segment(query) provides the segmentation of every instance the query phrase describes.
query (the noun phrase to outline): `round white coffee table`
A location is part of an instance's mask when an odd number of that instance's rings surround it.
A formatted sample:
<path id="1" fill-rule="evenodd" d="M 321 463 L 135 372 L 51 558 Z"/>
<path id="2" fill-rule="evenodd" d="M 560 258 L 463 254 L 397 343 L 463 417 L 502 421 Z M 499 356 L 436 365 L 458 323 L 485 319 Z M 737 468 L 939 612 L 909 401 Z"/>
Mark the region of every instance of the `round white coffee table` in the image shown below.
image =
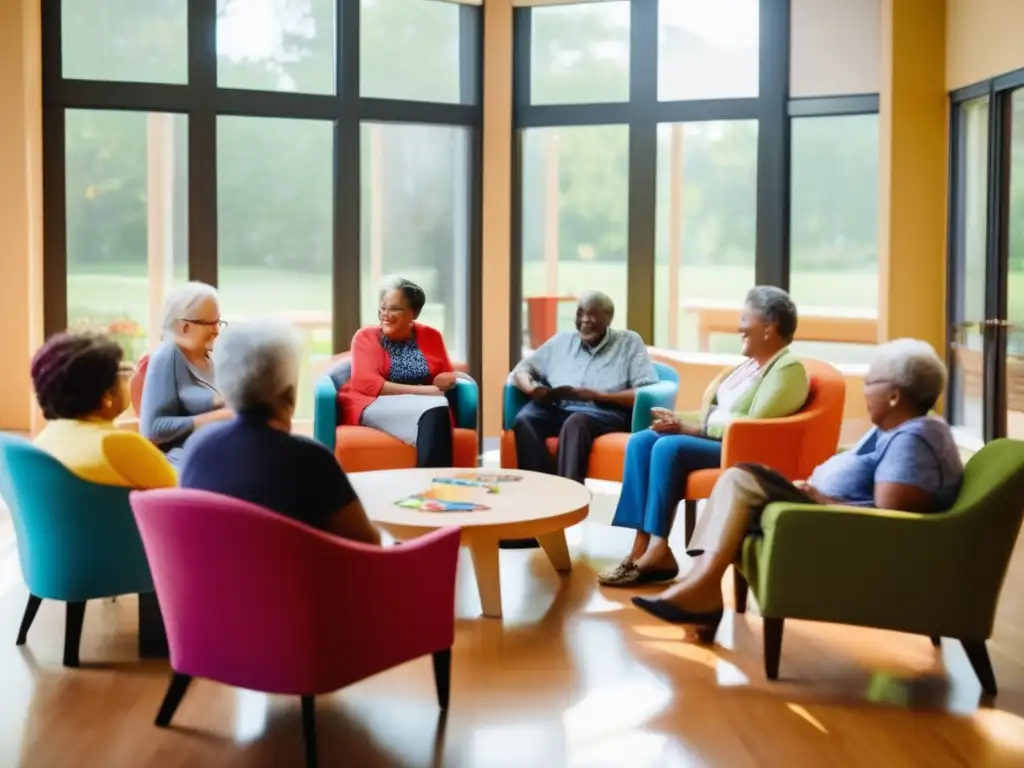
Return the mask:
<path id="1" fill-rule="evenodd" d="M 560 477 L 527 471 L 509 470 L 433 469 L 403 469 L 351 473 L 349 478 L 370 519 L 399 540 L 408 540 L 444 527 L 458 526 L 461 530 L 461 544 L 470 548 L 484 616 L 499 618 L 502 614 L 499 568 L 499 540 L 536 538 L 558 573 L 570 573 L 571 563 L 564 532 L 566 528 L 583 520 L 588 515 L 591 493 L 585 486 Z M 428 512 L 398 506 L 398 501 L 431 488 L 432 479 L 473 472 L 522 476 L 522 480 L 500 484 L 499 492 L 481 497 L 474 491 L 474 495 L 490 509 L 465 512 Z"/>

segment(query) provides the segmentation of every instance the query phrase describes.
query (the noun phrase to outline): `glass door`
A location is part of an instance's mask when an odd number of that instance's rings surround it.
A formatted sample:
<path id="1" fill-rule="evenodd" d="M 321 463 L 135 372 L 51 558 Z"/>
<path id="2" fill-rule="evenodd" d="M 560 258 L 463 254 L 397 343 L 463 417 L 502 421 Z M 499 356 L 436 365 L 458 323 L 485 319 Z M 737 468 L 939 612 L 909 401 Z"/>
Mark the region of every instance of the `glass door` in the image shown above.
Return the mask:
<path id="1" fill-rule="evenodd" d="M 946 414 L 960 438 L 970 444 L 1007 436 L 1024 440 L 1024 89 L 1024 75 L 1010 84 L 990 83 L 988 95 L 954 103 L 951 229 L 949 273 L 949 352 L 950 378 Z"/>
<path id="2" fill-rule="evenodd" d="M 1010 97 L 1009 163 L 1010 168 L 1008 218 L 1007 272 L 1005 283 L 1007 291 L 1005 325 L 1000 323 L 998 333 L 1004 337 L 1005 367 L 1005 435 L 1024 440 L 1024 88 L 1013 92 Z"/>
<path id="3" fill-rule="evenodd" d="M 957 110 L 954 127 L 955 144 L 953 232 L 949 289 L 950 293 L 950 370 L 948 413 L 950 423 L 975 441 L 985 440 L 985 364 L 987 259 L 989 178 L 989 97 L 964 102 Z"/>

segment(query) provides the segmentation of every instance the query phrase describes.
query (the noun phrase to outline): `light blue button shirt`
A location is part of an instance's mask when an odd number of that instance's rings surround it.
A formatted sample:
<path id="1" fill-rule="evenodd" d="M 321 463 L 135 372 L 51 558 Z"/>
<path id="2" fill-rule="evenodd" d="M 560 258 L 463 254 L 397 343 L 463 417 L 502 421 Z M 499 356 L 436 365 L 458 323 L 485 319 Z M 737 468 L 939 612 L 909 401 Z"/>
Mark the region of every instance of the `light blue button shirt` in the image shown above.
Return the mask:
<path id="1" fill-rule="evenodd" d="M 604 393 L 612 393 L 634 389 L 656 383 L 658 378 L 642 338 L 634 331 L 608 329 L 603 339 L 593 347 L 586 345 L 576 331 L 561 332 L 552 337 L 531 355 L 519 363 L 512 372 L 512 377 L 521 372 L 529 372 L 535 379 L 553 387 L 567 386 L 590 389 Z"/>

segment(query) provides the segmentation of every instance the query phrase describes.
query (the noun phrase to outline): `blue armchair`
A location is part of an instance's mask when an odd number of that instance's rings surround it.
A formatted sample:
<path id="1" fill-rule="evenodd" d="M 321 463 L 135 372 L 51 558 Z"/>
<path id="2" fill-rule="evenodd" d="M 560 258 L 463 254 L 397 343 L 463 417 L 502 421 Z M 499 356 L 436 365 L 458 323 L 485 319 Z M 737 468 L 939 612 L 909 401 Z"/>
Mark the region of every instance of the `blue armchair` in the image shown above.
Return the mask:
<path id="1" fill-rule="evenodd" d="M 674 368 L 655 361 L 653 365 L 660 382 L 640 388 L 637 393 L 633 409 L 631 431 L 636 433 L 650 427 L 650 409 L 656 407 L 674 410 L 678 391 L 679 377 Z M 590 464 L 590 477 L 621 482 L 628 433 L 616 433 L 599 437 L 594 443 Z M 514 469 L 517 465 L 514 434 L 512 428 L 517 414 L 528 403 L 528 398 L 511 382 L 505 384 L 503 404 L 503 430 L 501 440 L 501 467 Z M 557 449 L 557 439 L 553 437 L 549 444 L 553 449 Z"/>
<path id="2" fill-rule="evenodd" d="M 27 633 L 44 598 L 66 602 L 64 666 L 78 666 L 79 644 L 87 600 L 132 593 L 147 594 L 154 591 L 148 563 L 128 499 L 131 489 L 99 485 L 81 480 L 48 454 L 21 438 L 0 434 L 0 494 L 11 510 L 22 573 L 30 594 L 17 639 L 17 645 L 25 644 Z"/>

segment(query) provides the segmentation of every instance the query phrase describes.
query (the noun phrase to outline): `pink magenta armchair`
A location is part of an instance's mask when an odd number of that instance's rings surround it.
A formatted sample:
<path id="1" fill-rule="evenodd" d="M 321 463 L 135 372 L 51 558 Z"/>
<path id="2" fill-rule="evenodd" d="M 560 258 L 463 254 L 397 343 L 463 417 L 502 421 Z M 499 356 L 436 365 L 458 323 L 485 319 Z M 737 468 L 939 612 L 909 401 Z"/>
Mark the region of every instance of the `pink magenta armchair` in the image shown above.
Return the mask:
<path id="1" fill-rule="evenodd" d="M 457 528 L 444 529 L 397 547 L 379 548 L 341 539 L 252 504 L 202 491 L 172 489 L 131 493 L 131 502 L 149 561 L 166 628 L 173 676 L 155 724 L 167 727 L 194 676 L 260 692 L 301 695 L 307 764 L 316 764 L 314 695 L 328 693 L 417 657 L 432 653 L 439 704 L 448 708 L 451 649 L 454 637 L 454 588 L 460 533 Z"/>

